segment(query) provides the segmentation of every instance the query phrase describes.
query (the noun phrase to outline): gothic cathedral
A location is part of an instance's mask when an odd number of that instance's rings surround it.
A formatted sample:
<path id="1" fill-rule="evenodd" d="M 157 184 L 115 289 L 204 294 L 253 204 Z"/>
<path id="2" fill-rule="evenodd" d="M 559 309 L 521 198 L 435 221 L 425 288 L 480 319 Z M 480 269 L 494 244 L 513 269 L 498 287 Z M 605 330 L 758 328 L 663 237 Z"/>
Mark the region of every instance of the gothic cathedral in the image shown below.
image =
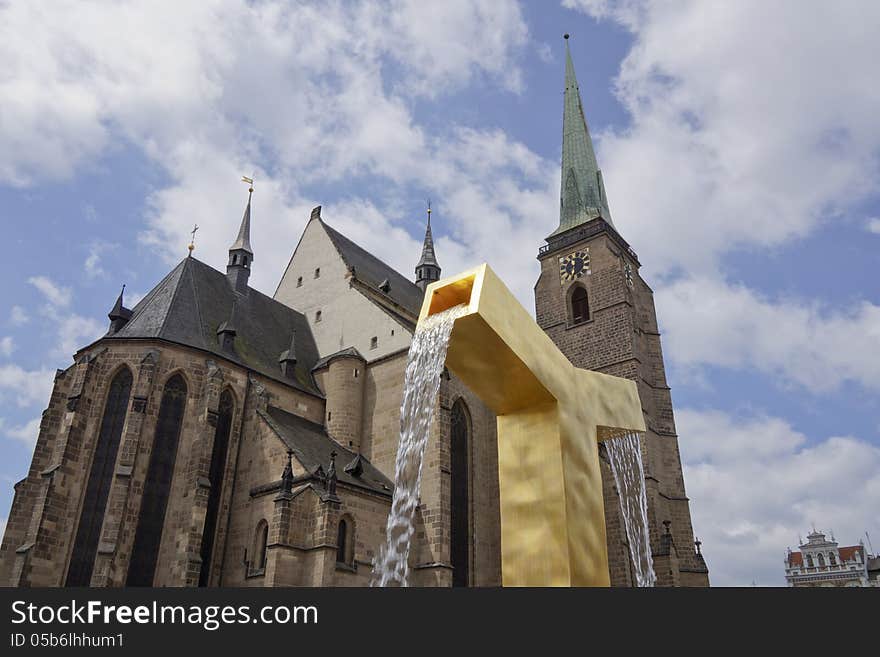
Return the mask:
<path id="1" fill-rule="evenodd" d="M 110 311 L 108 333 L 75 353 L 73 365 L 57 372 L 27 475 L 18 483 L 0 550 L 0 586 L 366 586 L 391 504 L 406 357 L 427 286 L 441 276 L 429 220 L 413 279 L 402 275 L 329 225 L 314 208 L 272 298 L 250 287 L 249 277 L 257 257 L 250 243 L 253 188 L 223 273 L 189 254 L 130 310 L 121 293 Z M 693 535 L 651 291 L 639 275 L 639 259 L 614 226 L 584 116 L 570 55 L 566 53 L 560 222 L 538 254 L 542 272 L 535 289 L 537 321 L 575 365 L 635 380 L 649 430 L 642 443 L 652 548 L 659 586 L 707 586 L 708 570 Z M 410 553 L 411 586 L 498 586 L 502 583 L 496 417 L 462 382 L 445 372 L 424 461 L 414 543 Z M 613 478 L 601 449 L 611 585 L 633 587 L 632 569 Z"/>

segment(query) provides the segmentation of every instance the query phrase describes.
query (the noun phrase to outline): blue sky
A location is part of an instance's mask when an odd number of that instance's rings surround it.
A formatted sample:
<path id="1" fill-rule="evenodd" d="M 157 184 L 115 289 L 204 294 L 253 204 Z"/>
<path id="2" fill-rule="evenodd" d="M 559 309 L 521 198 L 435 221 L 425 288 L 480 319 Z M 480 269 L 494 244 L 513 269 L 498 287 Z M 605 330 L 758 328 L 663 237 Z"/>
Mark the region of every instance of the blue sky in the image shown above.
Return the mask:
<path id="1" fill-rule="evenodd" d="M 880 11 L 865 3 L 660 2 L 603 0 L 454 2 L 297 3 L 216 1 L 200 3 L 72 3 L 64 10 L 27 3 L 0 5 L 0 50 L 7 70 L 0 82 L 0 216 L 6 241 L 0 321 L 0 520 L 8 514 L 14 482 L 24 477 L 55 369 L 69 366 L 71 353 L 105 331 L 107 314 L 123 282 L 130 302 L 148 291 L 185 252 L 193 222 L 200 225 L 195 256 L 222 267 L 247 195 L 239 176 L 254 173 L 254 284 L 271 294 L 313 206 L 322 203 L 326 220 L 409 275 L 418 257 L 426 198 L 432 198 L 438 259 L 448 274 L 486 259 L 531 309 L 537 248 L 557 224 L 564 32 L 572 33 L 571 50 L 616 225 L 638 253 L 656 298 L 694 521 L 716 584 L 783 584 L 783 553 L 815 524 L 850 545 L 871 531 L 880 542 L 880 292 L 876 273 L 880 243 L 880 105 L 875 78 Z"/>

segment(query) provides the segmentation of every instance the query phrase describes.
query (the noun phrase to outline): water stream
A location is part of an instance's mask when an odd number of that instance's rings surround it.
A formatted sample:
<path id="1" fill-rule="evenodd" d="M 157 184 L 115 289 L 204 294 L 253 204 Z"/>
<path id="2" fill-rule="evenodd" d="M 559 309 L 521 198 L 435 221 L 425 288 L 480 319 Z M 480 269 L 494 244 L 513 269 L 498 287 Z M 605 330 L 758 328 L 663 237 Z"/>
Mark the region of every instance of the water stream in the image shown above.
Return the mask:
<path id="1" fill-rule="evenodd" d="M 650 544 L 644 472 L 640 446 L 640 438 L 638 433 L 629 433 L 604 441 L 617 487 L 632 561 L 638 587 L 653 587 L 656 581 Z"/>
<path id="2" fill-rule="evenodd" d="M 407 586 L 409 550 L 414 532 L 423 458 L 434 415 L 450 335 L 455 320 L 467 311 L 467 306 L 462 304 L 426 318 L 414 333 L 408 356 L 400 415 L 400 436 L 396 461 L 395 485 L 391 509 L 386 526 L 386 540 L 379 548 L 374 562 L 371 586 Z"/>

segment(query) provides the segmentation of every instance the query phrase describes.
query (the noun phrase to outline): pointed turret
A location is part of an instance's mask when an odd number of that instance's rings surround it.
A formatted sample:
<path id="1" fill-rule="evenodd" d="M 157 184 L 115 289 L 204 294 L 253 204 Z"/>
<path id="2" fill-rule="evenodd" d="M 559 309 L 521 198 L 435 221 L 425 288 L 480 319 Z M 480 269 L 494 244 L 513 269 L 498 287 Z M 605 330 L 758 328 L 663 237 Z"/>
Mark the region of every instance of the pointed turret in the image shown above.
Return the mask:
<path id="1" fill-rule="evenodd" d="M 436 259 L 431 228 L 431 214 L 432 212 L 429 201 L 427 211 L 427 224 L 421 257 L 415 269 L 416 279 L 416 285 L 424 291 L 429 284 L 440 279 L 441 269 Z"/>
<path id="2" fill-rule="evenodd" d="M 229 319 L 220 324 L 217 330 L 218 340 L 221 349 L 225 351 L 234 351 L 234 341 L 237 334 L 237 330 L 235 326 L 236 306 L 236 302 L 233 302 Z"/>
<path id="3" fill-rule="evenodd" d="M 250 243 L 251 199 L 254 190 L 252 184 L 249 188 L 247 204 L 243 216 L 237 238 L 229 250 L 229 258 L 227 266 L 227 276 L 233 288 L 241 294 L 247 294 L 250 270 L 253 259 L 253 253 Z"/>
<path id="4" fill-rule="evenodd" d="M 132 315 L 132 311 L 124 307 L 123 300 L 125 285 L 123 285 L 120 293 L 112 309 L 108 314 L 110 321 L 110 327 L 109 332 L 112 334 L 120 330 L 128 321 Z"/>
<path id="5" fill-rule="evenodd" d="M 295 367 L 297 362 L 295 346 L 295 331 L 292 330 L 289 348 L 281 353 L 279 357 L 279 363 L 281 368 L 282 374 L 285 378 L 292 379 L 296 378 Z"/>
<path id="6" fill-rule="evenodd" d="M 584 111 L 568 44 L 569 35 L 565 34 L 566 57 L 563 126 L 561 193 L 560 204 L 560 223 L 555 235 L 600 216 L 612 224 L 601 172 L 598 166 Z"/>

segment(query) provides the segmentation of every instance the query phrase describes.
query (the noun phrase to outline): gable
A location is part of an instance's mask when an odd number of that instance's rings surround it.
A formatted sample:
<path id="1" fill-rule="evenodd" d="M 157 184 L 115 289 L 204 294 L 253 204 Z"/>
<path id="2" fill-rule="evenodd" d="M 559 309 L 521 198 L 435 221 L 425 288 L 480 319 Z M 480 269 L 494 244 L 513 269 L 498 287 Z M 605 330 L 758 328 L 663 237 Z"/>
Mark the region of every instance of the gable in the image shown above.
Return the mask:
<path id="1" fill-rule="evenodd" d="M 380 299 L 374 297 L 368 285 L 354 276 L 331 236 L 332 230 L 319 219 L 312 219 L 307 225 L 277 289 L 274 298 L 304 315 L 310 327 L 320 359 L 349 347 L 357 349 L 369 362 L 409 347 L 413 325 L 405 316 L 396 314 L 391 307 L 384 307 Z"/>

